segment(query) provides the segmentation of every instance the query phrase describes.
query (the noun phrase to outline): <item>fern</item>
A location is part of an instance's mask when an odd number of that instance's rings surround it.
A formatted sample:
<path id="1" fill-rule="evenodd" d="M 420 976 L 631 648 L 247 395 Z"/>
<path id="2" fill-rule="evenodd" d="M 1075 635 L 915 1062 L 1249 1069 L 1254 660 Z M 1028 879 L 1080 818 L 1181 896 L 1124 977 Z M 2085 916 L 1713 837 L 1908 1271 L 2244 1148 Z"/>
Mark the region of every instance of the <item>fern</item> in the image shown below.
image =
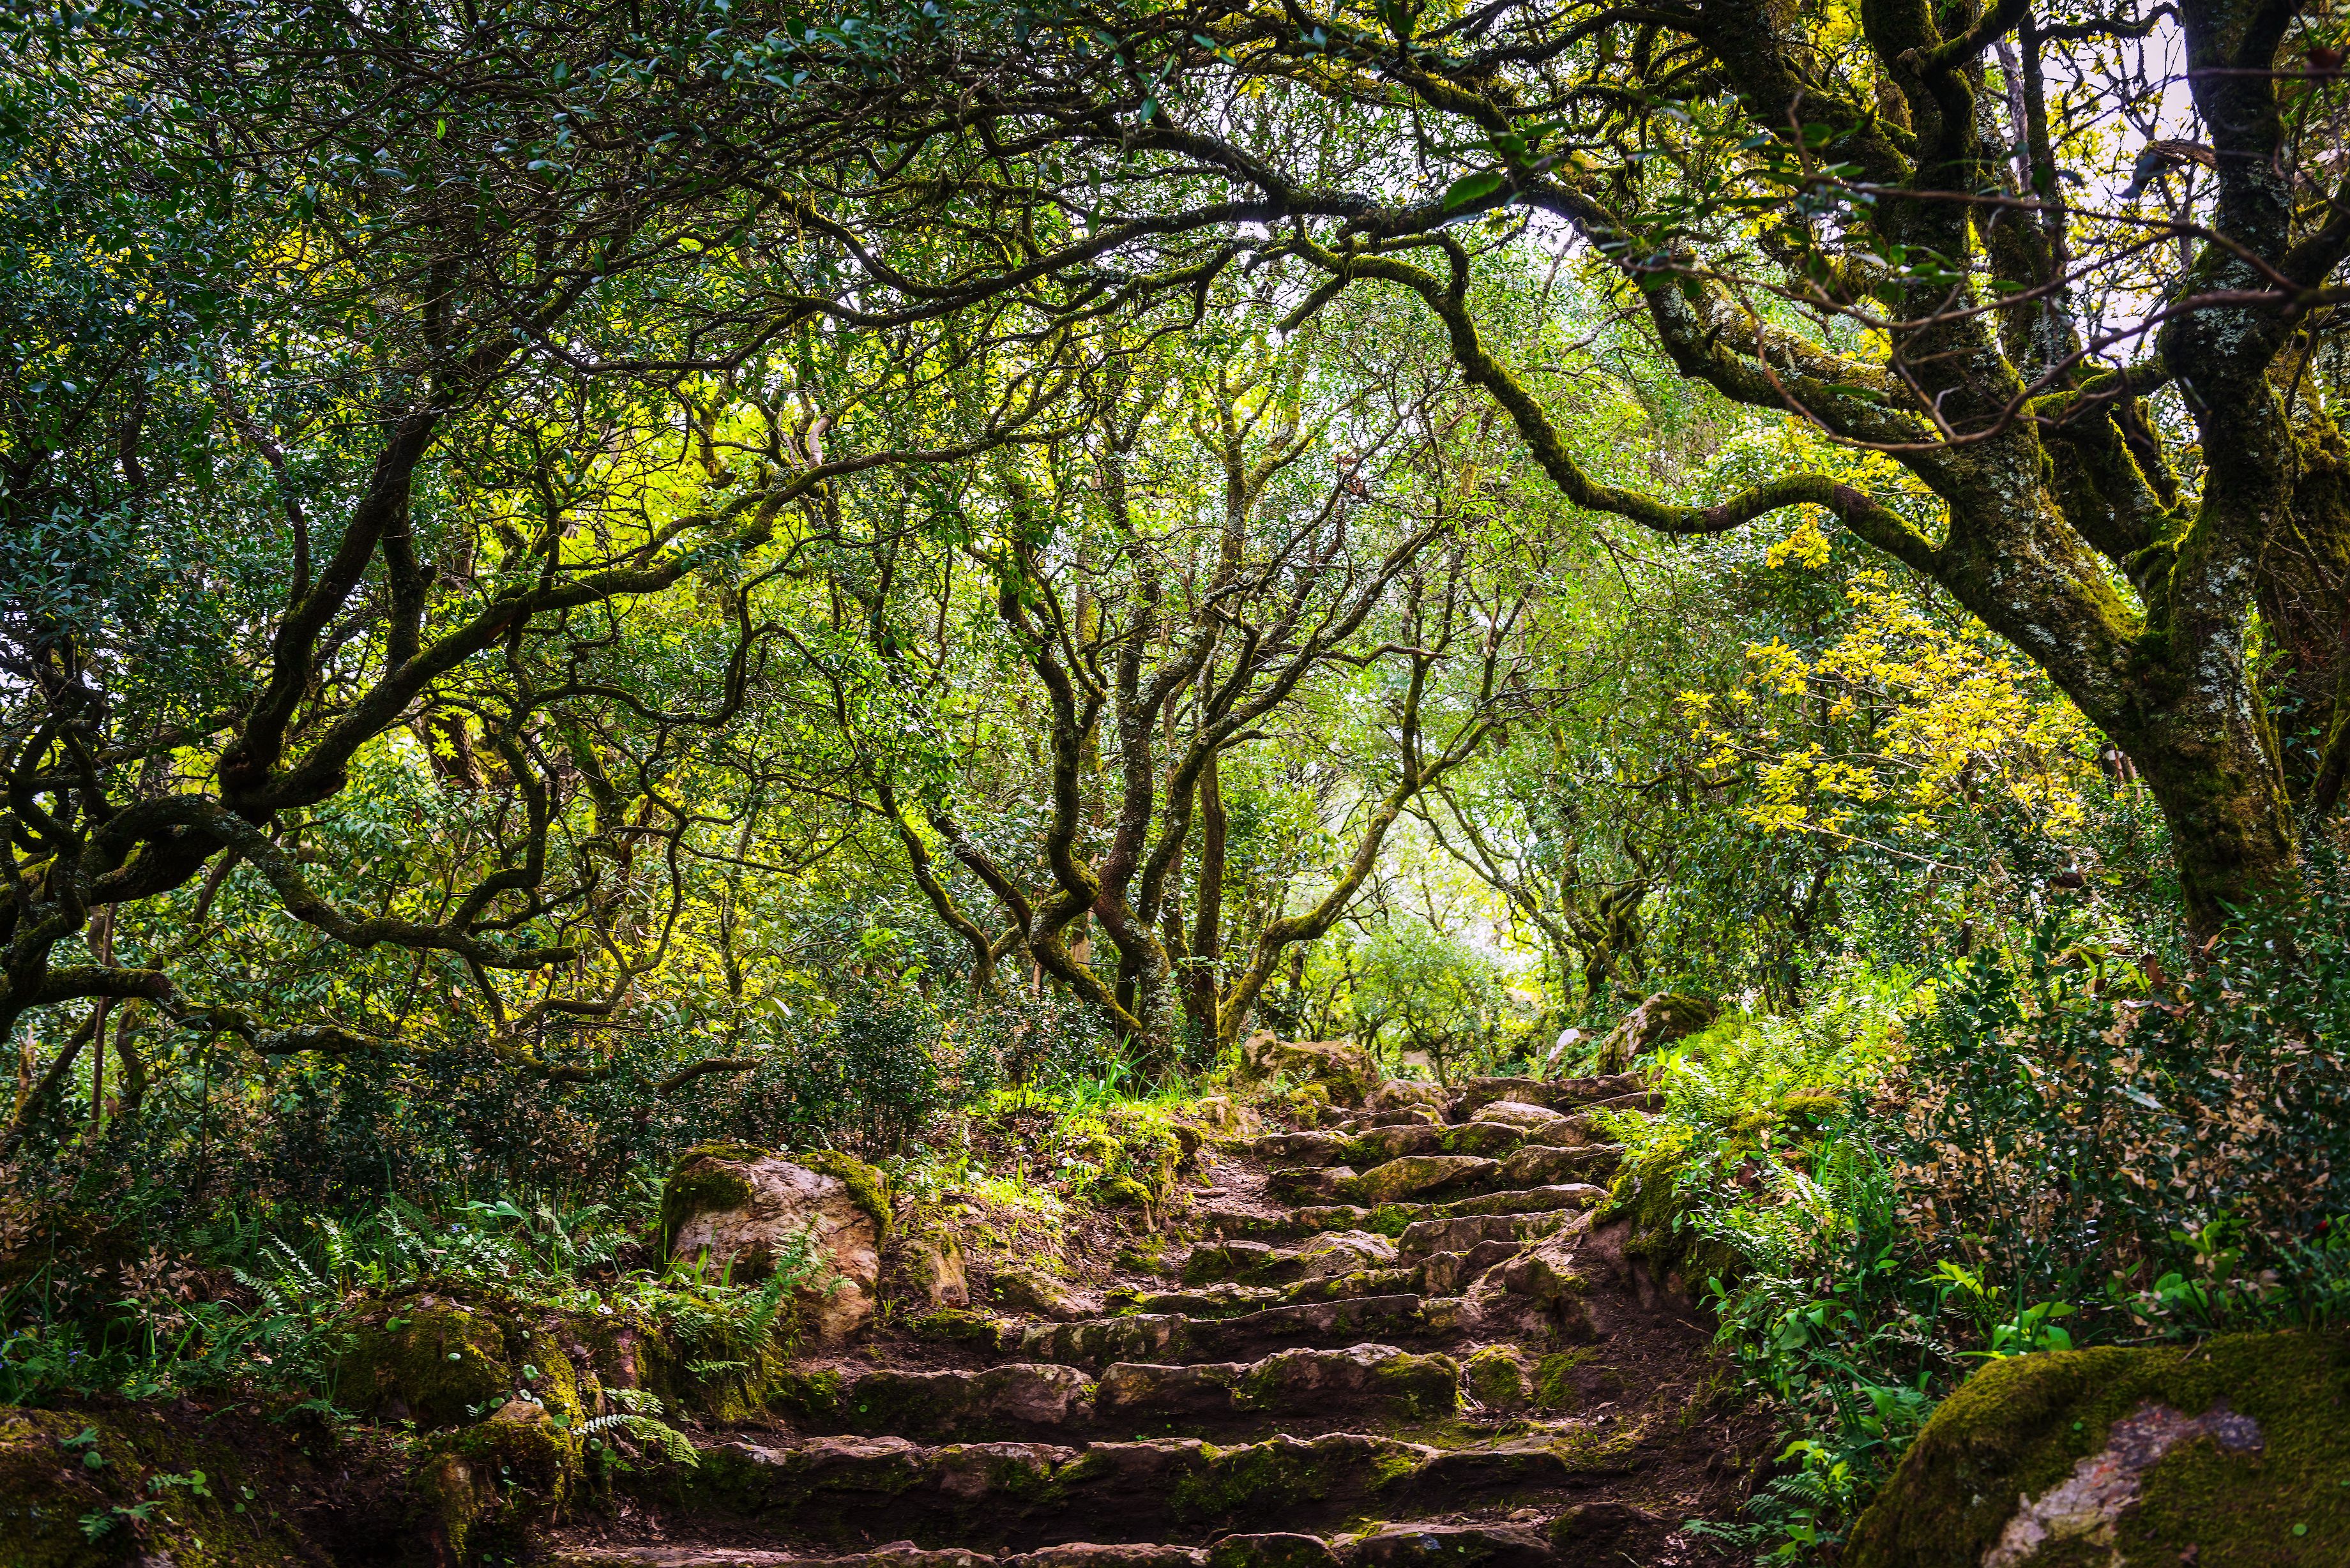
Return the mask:
<path id="1" fill-rule="evenodd" d="M 608 1431 L 619 1431 L 659 1449 L 671 1462 L 691 1468 L 699 1464 L 699 1454 L 691 1440 L 677 1429 L 652 1417 L 621 1412 L 590 1418 L 575 1428 L 583 1437 L 594 1437 Z"/>

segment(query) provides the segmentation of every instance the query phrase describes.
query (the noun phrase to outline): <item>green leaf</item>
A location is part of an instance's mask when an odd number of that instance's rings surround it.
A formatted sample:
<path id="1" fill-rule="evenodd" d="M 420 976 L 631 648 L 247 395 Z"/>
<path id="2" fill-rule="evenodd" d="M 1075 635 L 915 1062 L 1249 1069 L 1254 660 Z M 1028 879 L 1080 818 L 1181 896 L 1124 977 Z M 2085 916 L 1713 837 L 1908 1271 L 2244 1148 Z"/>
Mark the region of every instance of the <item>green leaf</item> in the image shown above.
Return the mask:
<path id="1" fill-rule="evenodd" d="M 1465 175 L 1451 183 L 1444 193 L 1443 205 L 1448 210 L 1459 208 L 1481 200 L 1503 186 L 1506 176 L 1499 169 L 1490 169 Z"/>

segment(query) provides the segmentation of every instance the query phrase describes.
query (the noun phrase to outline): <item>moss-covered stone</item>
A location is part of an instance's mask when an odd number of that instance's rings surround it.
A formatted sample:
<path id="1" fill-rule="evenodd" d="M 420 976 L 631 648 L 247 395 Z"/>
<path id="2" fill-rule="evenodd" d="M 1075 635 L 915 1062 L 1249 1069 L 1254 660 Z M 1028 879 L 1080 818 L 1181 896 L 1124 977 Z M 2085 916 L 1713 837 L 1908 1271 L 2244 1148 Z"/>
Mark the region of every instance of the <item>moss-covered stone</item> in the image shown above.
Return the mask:
<path id="1" fill-rule="evenodd" d="M 1587 1347 L 1548 1355 L 1537 1365 L 1532 1381 L 1532 1399 L 1537 1407 L 1550 1412 L 1573 1412 L 1584 1402 L 1575 1370 L 1592 1361 L 1595 1353 Z"/>
<path id="2" fill-rule="evenodd" d="M 420 1471 L 419 1490 L 452 1561 L 471 1561 L 491 1552 L 519 1553 L 525 1548 L 532 1525 L 560 1513 L 581 1473 L 582 1441 L 541 1407 L 517 1397 L 486 1420 L 440 1439 Z"/>
<path id="3" fill-rule="evenodd" d="M 1097 1199 L 1107 1206 L 1120 1206 L 1148 1208 L 1155 1202 L 1155 1197 L 1149 1189 L 1131 1177 L 1115 1176 L 1107 1179 L 1093 1189 Z"/>
<path id="4" fill-rule="evenodd" d="M 1370 1054 L 1347 1040 L 1318 1042 L 1284 1042 L 1268 1031 L 1258 1031 L 1242 1045 L 1239 1064 L 1243 1078 L 1253 1082 L 1284 1075 L 1326 1089 L 1332 1098 L 1350 1105 L 1361 1102 L 1378 1087 L 1382 1078 Z"/>
<path id="5" fill-rule="evenodd" d="M 767 1390 L 767 1406 L 774 1411 L 813 1425 L 827 1426 L 843 1419 L 847 1379 L 839 1371 L 831 1369 L 803 1370 L 792 1367 L 776 1376 Z"/>
<path id="6" fill-rule="evenodd" d="M 1477 1119 L 1462 1124 L 1431 1130 L 1438 1133 L 1437 1144 L 1444 1153 L 1490 1158 L 1504 1157 L 1515 1151 L 1524 1140 L 1525 1129 L 1498 1121 Z"/>
<path id="7" fill-rule="evenodd" d="M 1463 1370 L 1463 1379 L 1471 1394 L 1482 1404 L 1492 1409 L 1507 1411 L 1521 1408 L 1529 1402 L 1528 1380 L 1518 1353 L 1511 1346 L 1493 1345 L 1482 1347 L 1470 1356 Z"/>
<path id="8" fill-rule="evenodd" d="M 1448 1135 L 1457 1130 L 1425 1121 L 1378 1127 L 1344 1138 L 1329 1138 L 1336 1146 L 1333 1161 L 1365 1168 L 1409 1155 L 1462 1151 L 1448 1147 Z M 1299 1137 L 1331 1137 L 1327 1135 L 1294 1135 Z"/>
<path id="9" fill-rule="evenodd" d="M 1330 1467 L 1346 1459 L 1315 1445 L 1259 1443 L 1231 1449 L 1207 1449 L 1205 1464 L 1180 1478 L 1169 1492 L 1168 1510 L 1173 1521 L 1189 1528 L 1244 1520 L 1275 1518 L 1329 1495 L 1335 1482 Z"/>
<path id="10" fill-rule="evenodd" d="M 1442 1155 L 1422 1155 L 1399 1158 L 1341 1182 L 1336 1194 L 1350 1202 L 1372 1207 L 1442 1191 L 1462 1189 L 1495 1178 L 1501 1168 L 1492 1160 L 1471 1157 Z"/>
<path id="11" fill-rule="evenodd" d="M 893 1216 L 886 1180 L 878 1169 L 855 1157 L 835 1150 L 821 1149 L 795 1153 L 788 1157 L 792 1162 L 840 1179 L 847 1189 L 852 1200 L 873 1222 L 877 1237 L 886 1237 Z"/>
<path id="12" fill-rule="evenodd" d="M 382 1315 L 362 1324 L 338 1369 L 338 1396 L 350 1408 L 389 1418 L 411 1419 L 423 1428 L 455 1428 L 474 1421 L 501 1404 L 518 1386 L 517 1369 L 508 1360 L 505 1329 L 497 1317 L 449 1301 L 395 1299 Z M 574 1379 L 571 1414 L 577 1414 Z"/>
<path id="13" fill-rule="evenodd" d="M 1597 1222 L 1628 1220 L 1628 1234 L 1623 1247 L 1626 1256 L 1644 1261 L 1659 1278 L 1677 1277 L 1692 1287 L 1713 1276 L 1729 1277 L 1738 1266 L 1738 1257 L 1725 1245 L 1704 1236 L 1686 1221 L 1694 1206 L 1693 1198 L 1680 1190 L 1680 1178 L 1688 1161 L 1683 1151 L 1668 1146 L 1656 1147 L 1619 1165 L 1595 1218 Z"/>
<path id="14" fill-rule="evenodd" d="M 999 1344 L 1005 1326 L 1003 1321 L 987 1313 L 969 1310 L 942 1309 L 917 1317 L 908 1325 L 918 1333 L 951 1343 L 973 1345 L 992 1349 Z"/>
<path id="15" fill-rule="evenodd" d="M 1856 1568 L 1975 1568 L 2003 1549 L 2002 1564 L 2169 1563 L 2191 1560 L 2200 1568 L 2350 1563 L 2350 1329 L 2225 1336 L 2193 1347 L 2101 1348 L 2021 1356 L 1986 1366 L 1940 1407 L 1855 1532 L 1846 1562 Z M 2036 1533 L 2046 1544 L 2022 1551 Z"/>
<path id="16" fill-rule="evenodd" d="M 1373 1370 L 1373 1385 L 1385 1412 L 1405 1420 L 1422 1421 L 1458 1413 L 1462 1368 L 1451 1357 L 1440 1355 L 1399 1354 L 1378 1362 Z"/>
<path id="17" fill-rule="evenodd" d="M 665 1249 L 683 1223 L 696 1214 L 746 1206 L 752 1198 L 751 1187 L 736 1166 L 767 1157 L 765 1151 L 745 1145 L 712 1141 L 688 1149 L 676 1163 L 663 1188 L 660 1216 L 662 1243 Z"/>
<path id="18" fill-rule="evenodd" d="M 1704 998 L 1679 993 L 1661 992 L 1648 997 L 1607 1036 L 1600 1046 L 1598 1066 L 1602 1074 L 1616 1074 L 1629 1069 L 1638 1056 L 1706 1029 L 1721 1015 L 1718 1004 Z"/>

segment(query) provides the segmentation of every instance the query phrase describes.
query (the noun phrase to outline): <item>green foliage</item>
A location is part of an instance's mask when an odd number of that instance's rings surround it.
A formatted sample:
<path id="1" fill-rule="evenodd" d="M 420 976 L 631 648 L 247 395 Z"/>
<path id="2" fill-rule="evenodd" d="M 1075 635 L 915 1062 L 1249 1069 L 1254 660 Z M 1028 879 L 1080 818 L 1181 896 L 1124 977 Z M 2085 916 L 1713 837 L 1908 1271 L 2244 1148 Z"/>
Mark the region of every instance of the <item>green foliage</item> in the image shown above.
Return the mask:
<path id="1" fill-rule="evenodd" d="M 1513 1056 L 1523 1057 L 1529 1043 L 1528 1021 L 1496 956 L 1461 935 L 1412 915 L 1399 915 L 1381 923 L 1351 946 L 1352 983 L 1348 992 L 1353 1033 L 1367 1047 L 1424 1054 L 1445 1082 L 1467 1073 L 1496 1073 Z"/>
<path id="2" fill-rule="evenodd" d="M 1981 956 L 1929 992 L 1868 981 L 1797 1020 L 1731 1020 L 1666 1054 L 1667 1113 L 1654 1122 L 1617 1118 L 1638 1171 L 1671 1179 L 1673 1198 L 1648 1220 L 1709 1243 L 1719 1264 L 1707 1285 L 1727 1345 L 1753 1386 L 1788 1413 L 1780 1461 L 1742 1523 L 1705 1527 L 1781 1563 L 1814 1563 L 1832 1551 L 1942 1397 L 1981 1362 L 2098 1343 L 2196 1339 L 2229 1328 L 2339 1324 L 2350 1310 L 2350 1241 L 2331 1175 L 2342 1167 L 2350 1019 L 2350 903 L 2336 863 L 2321 857 L 2302 903 L 2253 911 L 2175 982 L 2085 946 L 2053 921 L 2012 958 Z"/>
<path id="3" fill-rule="evenodd" d="M 2019 1301 L 2028 1297 L 2105 1302 L 2154 1332 L 2207 1332 L 2240 1315 L 2251 1321 L 2329 1321 L 2344 1308 L 2335 1231 L 2344 1212 L 2336 1184 L 2350 1168 L 2350 879 L 2331 857 L 2317 860 L 2299 904 L 2259 909 L 2213 943 L 2194 972 L 2171 981 L 2153 957 L 2106 950 L 2053 919 L 2014 964 L 1974 964 L 1946 992 L 1946 1004 L 1908 1062 L 1898 1135 L 1906 1225 L 1978 1262 Z"/>

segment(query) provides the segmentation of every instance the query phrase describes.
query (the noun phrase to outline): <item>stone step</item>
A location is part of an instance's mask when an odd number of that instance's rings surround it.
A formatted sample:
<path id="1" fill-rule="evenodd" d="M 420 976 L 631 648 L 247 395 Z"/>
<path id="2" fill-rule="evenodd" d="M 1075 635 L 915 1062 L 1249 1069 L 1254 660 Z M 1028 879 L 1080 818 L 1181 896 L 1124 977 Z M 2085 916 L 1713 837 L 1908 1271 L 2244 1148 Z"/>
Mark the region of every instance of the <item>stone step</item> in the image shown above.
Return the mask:
<path id="1" fill-rule="evenodd" d="M 1446 1119 L 1442 1110 L 1424 1105 L 1413 1105 L 1372 1111 L 1364 1111 L 1334 1122 L 1331 1130 L 1345 1134 L 1353 1134 L 1381 1127 L 1411 1125 L 1441 1125 Z"/>
<path id="2" fill-rule="evenodd" d="M 896 1435 L 928 1440 L 971 1440 L 1055 1436 L 1082 1428 L 1091 1419 L 1092 1379 L 1075 1367 L 1055 1364 L 1016 1363 L 975 1370 L 906 1371 L 884 1369 L 848 1376 L 834 1371 L 788 1376 L 769 1395 L 769 1408 L 816 1434 Z"/>
<path id="3" fill-rule="evenodd" d="M 1506 1159 L 1479 1159 L 1471 1154 L 1410 1154 L 1363 1171 L 1349 1166 L 1285 1166 L 1266 1178 L 1266 1187 L 1282 1199 L 1314 1210 L 1346 1204 L 1356 1209 L 1379 1209 L 1395 1204 L 1437 1204 L 1494 1192 L 1524 1192 L 1532 1187 L 1553 1187 L 1563 1182 L 1606 1182 L 1625 1158 L 1621 1145 L 1607 1143 L 1582 1149 L 1560 1149 L 1544 1145 L 1520 1149 Z"/>
<path id="4" fill-rule="evenodd" d="M 1339 1201 L 1371 1207 L 1390 1203 L 1441 1199 L 1558 1184 L 1607 1179 L 1621 1160 L 1621 1145 L 1604 1144 L 1583 1147 L 1524 1146 L 1502 1159 L 1466 1155 L 1413 1155 L 1388 1160 L 1336 1185 L 1332 1194 Z"/>
<path id="5" fill-rule="evenodd" d="M 1366 1344 L 1342 1348 L 1290 1348 L 1253 1362 L 1109 1365 L 1096 1380 L 1071 1366 L 1042 1362 L 928 1372 L 881 1370 L 848 1376 L 828 1372 L 793 1376 L 771 1395 L 768 1407 L 809 1435 L 899 1436 L 923 1441 L 1077 1440 L 1093 1436 L 1140 1436 L 1150 1428 L 1195 1428 L 1180 1435 L 1206 1436 L 1244 1427 L 1262 1428 L 1267 1417 L 1310 1418 L 1320 1430 L 1352 1420 L 1428 1420 L 1451 1416 L 1459 1408 L 1460 1366 L 1448 1356 L 1413 1354 L 1389 1345 Z"/>
<path id="6" fill-rule="evenodd" d="M 1580 1548 L 1621 1538 L 1627 1522 L 1647 1521 L 1623 1504 L 1570 1506 L 1554 1518 L 1522 1510 L 1526 1521 L 1394 1522 L 1357 1534 L 1236 1533 L 1224 1535 L 1209 1546 L 1070 1542 L 998 1557 L 960 1548 L 925 1551 L 909 1542 L 893 1542 L 853 1554 L 833 1556 L 721 1545 L 580 1546 L 556 1549 L 538 1559 L 547 1568 L 1555 1568 L 1586 1560 Z"/>
<path id="7" fill-rule="evenodd" d="M 1586 1182 L 1569 1182 L 1431 1203 L 1389 1203 L 1372 1208 L 1355 1204 L 1304 1205 L 1273 1215 L 1227 1209 L 1209 1209 L 1199 1211 L 1200 1227 L 1213 1235 L 1212 1246 L 1253 1242 L 1281 1252 L 1280 1242 L 1302 1241 L 1320 1234 L 1360 1232 L 1394 1236 L 1418 1221 L 1475 1215 L 1535 1214 L 1556 1210 L 1595 1208 L 1607 1197 L 1605 1189 Z"/>
<path id="8" fill-rule="evenodd" d="M 1228 1532 L 1278 1526 L 1313 1532 L 1369 1519 L 1391 1521 L 1433 1508 L 1448 1511 L 1502 1500 L 1527 1505 L 1558 1501 L 1607 1476 L 1629 1473 L 1642 1458 L 1638 1433 L 1565 1423 L 1504 1443 L 1450 1449 L 1356 1432 L 1274 1438 L 1222 1448 L 1188 1438 L 1097 1443 L 1082 1448 L 1005 1441 L 926 1448 L 899 1438 L 824 1438 L 775 1447 L 741 1440 L 702 1449 L 695 1468 L 642 1480 L 649 1499 L 655 1493 L 737 1522 L 730 1535 L 758 1529 L 776 1547 L 854 1542 L 878 1527 L 931 1549 L 949 1544 L 995 1553 L 1079 1540 L 1203 1543 Z"/>
<path id="9" fill-rule="evenodd" d="M 1419 1220 L 1407 1227 L 1396 1242 L 1399 1262 L 1442 1254 L 1466 1252 L 1481 1245 L 1496 1242 L 1523 1243 L 1551 1235 L 1575 1220 L 1577 1210 L 1561 1209 L 1544 1212 L 1463 1216 Z"/>
<path id="10" fill-rule="evenodd" d="M 1113 1291 L 1105 1299 L 1112 1312 L 1153 1314 L 1179 1314 L 1197 1318 L 1233 1317 L 1275 1306 L 1384 1294 L 1412 1293 L 1419 1290 L 1419 1272 L 1411 1268 L 1389 1267 L 1361 1270 L 1343 1274 L 1298 1280 L 1284 1285 L 1250 1285 L 1223 1282 L 1188 1289 L 1151 1292 Z"/>
<path id="11" fill-rule="evenodd" d="M 1364 1231 L 1327 1231 L 1297 1247 L 1282 1248 L 1264 1241 L 1243 1240 L 1201 1242 L 1193 1246 L 1183 1262 L 1180 1278 L 1188 1286 L 1229 1282 L 1263 1286 L 1346 1275 L 1395 1265 L 1398 1256 L 1397 1243 L 1386 1237 Z"/>
<path id="12" fill-rule="evenodd" d="M 1339 1350 L 1300 1349 L 1280 1352 L 1252 1364 L 1115 1364 L 1103 1370 L 1092 1405 L 1095 1423 L 1105 1431 L 1133 1431 L 1139 1438 L 1154 1427 L 1222 1429 L 1265 1417 L 1305 1417 L 1324 1425 L 1367 1419 L 1424 1423 L 1455 1415 L 1461 1407 L 1461 1366 L 1449 1355 L 1415 1354 L 1389 1345 L 1363 1344 Z"/>
<path id="13" fill-rule="evenodd" d="M 1525 1251 L 1528 1243 L 1513 1239 L 1494 1239 L 1478 1242 L 1464 1251 L 1433 1253 L 1421 1260 L 1416 1271 L 1424 1291 L 1431 1297 L 1445 1298 L 1465 1295 L 1475 1282 L 1489 1270 L 1514 1259 Z"/>
<path id="14" fill-rule="evenodd" d="M 1603 1145 L 1580 1147 L 1527 1146 L 1505 1159 L 1441 1155 L 1406 1156 L 1359 1172 L 1347 1166 L 1280 1168 L 1270 1173 L 1267 1189 L 1279 1198 L 1308 1206 L 1348 1205 L 1369 1208 L 1421 1201 L 1439 1201 L 1567 1182 L 1608 1179 L 1620 1162 L 1621 1146 Z"/>
<path id="15" fill-rule="evenodd" d="M 1179 1314 L 1128 1315 L 1030 1326 L 1021 1334 L 1015 1353 L 1024 1359 L 1096 1368 L 1118 1361 L 1187 1363 L 1232 1359 L 1260 1355 L 1286 1344 L 1439 1336 L 1452 1332 L 1459 1304 L 1450 1299 L 1399 1293 L 1273 1307 L 1229 1318 L 1200 1319 Z"/>
<path id="16" fill-rule="evenodd" d="M 1449 1155 L 1504 1158 L 1529 1146 L 1585 1147 L 1605 1143 L 1605 1136 L 1592 1117 L 1521 1106 L 1542 1119 L 1505 1120 L 1483 1116 L 1456 1125 L 1422 1120 L 1353 1133 L 1318 1131 L 1267 1135 L 1244 1145 L 1245 1152 L 1286 1168 L 1315 1168 L 1345 1165 L 1363 1168 L 1409 1156 Z"/>
<path id="17" fill-rule="evenodd" d="M 1241 1152 L 1263 1159 L 1287 1164 L 1316 1166 L 1336 1163 L 1350 1139 L 1336 1132 L 1313 1130 L 1268 1134 L 1242 1144 Z"/>
<path id="18" fill-rule="evenodd" d="M 1497 1101 L 1513 1101 L 1565 1112 L 1606 1106 L 1650 1092 L 1648 1083 L 1636 1072 L 1563 1080 L 1542 1080 L 1522 1077 L 1474 1078 L 1464 1083 L 1449 1106 L 1449 1117 L 1455 1121 L 1468 1121 L 1486 1106 Z"/>

